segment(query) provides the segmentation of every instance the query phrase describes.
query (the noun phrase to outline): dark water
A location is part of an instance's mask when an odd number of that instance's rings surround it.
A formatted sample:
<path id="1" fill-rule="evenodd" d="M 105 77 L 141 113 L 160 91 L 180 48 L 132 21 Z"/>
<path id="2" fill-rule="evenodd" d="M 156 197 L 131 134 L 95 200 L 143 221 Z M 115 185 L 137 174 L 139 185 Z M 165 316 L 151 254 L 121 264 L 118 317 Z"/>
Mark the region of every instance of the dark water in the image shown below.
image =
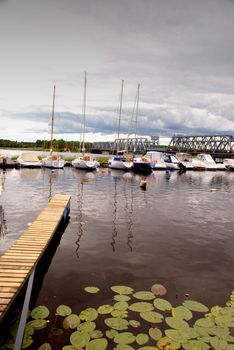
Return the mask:
<path id="1" fill-rule="evenodd" d="M 54 310 L 59 304 L 69 304 L 76 312 L 90 301 L 90 295 L 83 292 L 83 287 L 93 285 L 101 288 L 102 293 L 91 297 L 93 306 L 109 303 L 111 296 L 109 289 L 111 285 L 126 284 L 138 290 L 147 290 L 155 283 L 162 283 L 168 290 L 168 298 L 173 302 L 183 302 L 186 292 L 192 298 L 211 306 L 217 304 L 224 305 L 233 289 L 234 243 L 233 239 L 234 173 L 224 172 L 188 172 L 180 175 L 176 172 L 155 172 L 148 177 L 146 192 L 139 187 L 141 176 L 114 170 L 100 170 L 94 173 L 88 173 L 71 168 L 66 168 L 53 173 L 47 169 L 28 169 L 0 171 L 0 194 L 1 215 L 4 219 L 0 244 L 1 253 L 11 245 L 43 208 L 52 194 L 59 193 L 72 195 L 70 220 L 47 272 L 37 300 L 37 304 L 45 304 Z"/>

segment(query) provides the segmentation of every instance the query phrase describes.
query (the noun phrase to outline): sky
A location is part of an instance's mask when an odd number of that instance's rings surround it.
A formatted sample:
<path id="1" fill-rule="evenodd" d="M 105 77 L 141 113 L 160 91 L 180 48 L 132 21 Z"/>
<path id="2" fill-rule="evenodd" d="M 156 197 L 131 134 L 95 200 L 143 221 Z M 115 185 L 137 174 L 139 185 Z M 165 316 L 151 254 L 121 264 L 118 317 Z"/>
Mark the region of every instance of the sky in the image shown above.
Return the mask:
<path id="1" fill-rule="evenodd" d="M 120 129 L 120 136 L 135 135 L 135 108 L 137 85 L 140 84 L 139 110 L 137 120 L 137 136 L 160 136 L 160 140 L 169 140 L 175 134 L 195 135 L 214 134 L 234 135 L 234 0 L 59 0 L 0 0 L 0 138 L 21 141 L 36 141 L 50 138 L 53 86 L 56 85 L 55 117 L 54 137 L 66 140 L 79 140 L 83 118 L 84 72 L 87 72 L 86 105 L 86 141 L 114 140 L 117 134 L 121 85 L 124 79 L 123 99 Z"/>

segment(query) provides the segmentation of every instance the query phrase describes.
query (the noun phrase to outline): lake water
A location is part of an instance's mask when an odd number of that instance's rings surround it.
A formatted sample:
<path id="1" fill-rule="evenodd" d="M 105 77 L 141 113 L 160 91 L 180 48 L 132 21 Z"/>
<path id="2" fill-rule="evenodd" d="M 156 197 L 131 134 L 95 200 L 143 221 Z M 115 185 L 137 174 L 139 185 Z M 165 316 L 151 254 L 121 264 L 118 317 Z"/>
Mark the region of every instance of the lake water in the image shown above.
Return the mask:
<path id="1" fill-rule="evenodd" d="M 53 311 L 59 304 L 68 304 L 74 311 L 90 304 L 94 306 L 109 303 L 111 298 L 110 285 L 126 285 L 138 290 L 149 290 L 154 283 L 164 284 L 168 291 L 167 298 L 173 303 L 182 303 L 186 295 L 209 306 L 218 304 L 224 305 L 233 289 L 234 244 L 233 235 L 234 173 L 224 172 L 189 172 L 185 173 L 156 171 L 147 177 L 147 186 L 144 192 L 140 187 L 141 176 L 116 170 L 100 169 L 96 172 L 87 172 L 68 167 L 63 170 L 57 170 L 53 173 L 48 169 L 27 169 L 0 171 L 0 208 L 2 228 L 0 243 L 0 253 L 4 252 L 22 233 L 44 207 L 51 196 L 56 193 L 72 195 L 71 204 L 70 220 L 46 274 L 36 302 L 37 305 L 46 305 Z M 97 286 L 103 291 L 95 296 L 83 292 L 85 286 Z"/>

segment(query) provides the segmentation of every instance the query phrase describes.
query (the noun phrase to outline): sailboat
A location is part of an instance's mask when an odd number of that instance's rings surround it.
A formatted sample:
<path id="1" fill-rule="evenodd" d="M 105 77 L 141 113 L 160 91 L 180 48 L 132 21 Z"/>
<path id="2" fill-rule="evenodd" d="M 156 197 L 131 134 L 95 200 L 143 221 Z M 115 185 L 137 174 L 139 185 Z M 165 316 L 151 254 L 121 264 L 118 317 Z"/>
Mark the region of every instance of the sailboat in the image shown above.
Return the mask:
<path id="1" fill-rule="evenodd" d="M 42 165 L 47 168 L 55 168 L 59 169 L 64 168 L 65 161 L 63 159 L 53 152 L 53 139 L 54 121 L 54 117 L 55 99 L 55 94 L 56 86 L 54 85 L 53 95 L 52 114 L 51 132 L 50 151 L 50 155 L 42 159 Z"/>
<path id="2" fill-rule="evenodd" d="M 148 157 L 143 156 L 141 157 L 135 157 L 133 160 L 133 166 L 132 170 L 135 172 L 141 173 L 144 174 L 148 174 L 152 172 L 152 168 L 151 163 Z M 139 106 L 140 87 L 140 85 L 139 83 L 137 88 L 136 103 L 136 108 L 135 127 L 135 143 L 134 152 L 136 151 L 136 147 L 137 131 L 138 112 Z"/>
<path id="3" fill-rule="evenodd" d="M 95 170 L 99 166 L 99 162 L 97 162 L 95 158 L 88 154 L 85 154 L 85 133 L 86 113 L 86 95 L 87 79 L 87 75 L 85 71 L 84 86 L 84 91 L 83 110 L 83 128 L 82 139 L 80 142 L 80 147 L 82 144 L 82 155 L 77 157 L 72 162 L 72 166 L 78 169 L 91 170 Z"/>
<path id="4" fill-rule="evenodd" d="M 124 80 L 122 80 L 121 87 L 120 103 L 119 110 L 118 127 L 118 131 L 116 143 L 116 147 L 117 151 L 116 152 L 116 156 L 112 157 L 108 162 L 109 168 L 116 169 L 125 170 L 129 170 L 132 168 L 133 164 L 130 158 L 124 157 L 126 156 L 122 156 L 118 153 L 124 153 L 119 151 L 119 144 L 120 124 L 121 120 L 122 104 L 123 94 Z"/>

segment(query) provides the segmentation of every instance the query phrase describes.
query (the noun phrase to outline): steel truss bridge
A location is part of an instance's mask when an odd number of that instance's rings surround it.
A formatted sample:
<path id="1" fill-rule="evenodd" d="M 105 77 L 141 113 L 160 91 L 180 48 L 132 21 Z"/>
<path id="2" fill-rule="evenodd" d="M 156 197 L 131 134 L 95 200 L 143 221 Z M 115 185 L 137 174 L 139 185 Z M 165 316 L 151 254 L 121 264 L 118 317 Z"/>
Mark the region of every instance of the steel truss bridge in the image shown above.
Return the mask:
<path id="1" fill-rule="evenodd" d="M 149 149 L 151 149 L 156 148 L 159 144 L 159 137 L 157 136 L 150 136 L 149 138 L 145 137 L 144 138 L 140 137 L 134 138 L 125 138 L 117 139 L 113 142 L 95 142 L 92 147 L 93 151 L 106 151 L 113 152 L 117 150 L 123 150 L 143 152 Z"/>
<path id="2" fill-rule="evenodd" d="M 219 156 L 221 157 L 234 156 L 234 137 L 231 135 L 215 135 L 193 136 L 176 135 L 172 137 L 172 138 L 168 147 L 169 150 L 175 152 L 183 152 L 195 154 L 203 152 L 212 154 L 217 157 Z"/>

